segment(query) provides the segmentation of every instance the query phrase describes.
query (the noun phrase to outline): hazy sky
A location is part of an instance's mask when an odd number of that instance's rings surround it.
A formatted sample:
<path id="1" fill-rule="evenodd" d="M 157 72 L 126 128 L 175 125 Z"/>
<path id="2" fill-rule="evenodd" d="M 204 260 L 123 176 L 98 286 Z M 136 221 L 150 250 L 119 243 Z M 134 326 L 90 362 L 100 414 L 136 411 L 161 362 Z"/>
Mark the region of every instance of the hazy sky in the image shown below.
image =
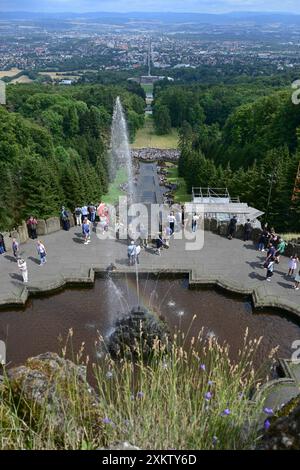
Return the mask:
<path id="1" fill-rule="evenodd" d="M 182 12 L 204 12 L 217 13 L 235 11 L 274 11 L 295 12 L 300 13 L 300 0 L 233 0 L 0 0 L 0 11 L 25 11 L 48 12 L 65 12 L 112 11 L 116 12 L 141 11 L 152 11 L 161 12 L 165 11 Z"/>

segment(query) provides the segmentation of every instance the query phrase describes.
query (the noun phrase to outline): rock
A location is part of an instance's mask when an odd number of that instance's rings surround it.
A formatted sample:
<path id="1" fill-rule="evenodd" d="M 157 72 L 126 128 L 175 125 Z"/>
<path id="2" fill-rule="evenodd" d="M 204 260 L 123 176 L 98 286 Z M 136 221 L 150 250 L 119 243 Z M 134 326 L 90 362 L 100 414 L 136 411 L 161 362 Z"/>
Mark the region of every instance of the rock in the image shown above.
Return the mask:
<path id="1" fill-rule="evenodd" d="M 97 396 L 93 388 L 91 388 L 86 379 L 86 366 L 78 365 L 53 353 L 45 353 L 27 360 L 25 365 L 14 368 L 8 371 L 8 378 L 11 391 L 18 405 L 18 414 L 33 427 L 44 415 L 46 409 L 47 419 L 51 420 L 51 427 L 57 435 L 62 435 L 69 420 L 75 423 L 78 417 L 74 411 L 74 404 L 75 396 L 84 405 L 78 425 L 77 424 L 79 434 L 84 413 L 86 413 L 86 419 L 95 423 L 95 436 L 102 440 L 103 434 L 102 418 L 100 415 Z"/>
<path id="2" fill-rule="evenodd" d="M 283 416 L 277 419 L 271 420 L 271 425 L 269 429 L 265 433 L 261 441 L 258 446 L 258 449 L 263 450 L 300 450 L 300 404 L 287 416 Z"/>
<path id="3" fill-rule="evenodd" d="M 42 219 L 38 219 L 37 228 L 37 235 L 39 236 L 43 236 L 47 234 L 47 230 L 46 221 Z"/>
<path id="4" fill-rule="evenodd" d="M 49 234 L 60 230 L 61 228 L 60 219 L 57 217 L 51 217 L 46 220 L 46 226 L 47 234 Z"/>
<path id="5" fill-rule="evenodd" d="M 29 237 L 28 232 L 27 226 L 25 221 L 23 221 L 22 225 L 18 227 L 18 231 L 20 243 L 24 243 L 27 242 Z"/>
<path id="6" fill-rule="evenodd" d="M 108 349 L 113 358 L 132 357 L 138 357 L 136 346 L 142 344 L 142 351 L 144 359 L 147 360 L 153 353 L 153 346 L 158 339 L 168 352 L 171 343 L 169 330 L 166 323 L 156 315 L 144 309 L 138 307 L 134 309 L 127 315 L 116 322 L 115 329 L 109 339 Z"/>

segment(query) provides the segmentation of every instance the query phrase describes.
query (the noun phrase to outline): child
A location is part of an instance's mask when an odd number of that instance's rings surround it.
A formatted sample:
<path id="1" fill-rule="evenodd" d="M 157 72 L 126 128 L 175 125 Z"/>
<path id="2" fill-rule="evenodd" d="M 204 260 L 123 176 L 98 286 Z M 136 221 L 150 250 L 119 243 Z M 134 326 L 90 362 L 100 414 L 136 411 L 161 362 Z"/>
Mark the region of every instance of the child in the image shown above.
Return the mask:
<path id="1" fill-rule="evenodd" d="M 269 283 L 271 281 L 271 277 L 272 277 L 274 273 L 274 269 L 275 259 L 276 258 L 272 257 L 268 260 L 267 270 L 267 274 L 266 279 Z"/>
<path id="2" fill-rule="evenodd" d="M 82 231 L 84 238 L 84 243 L 86 246 L 89 242 L 90 244 L 90 227 L 89 222 L 87 218 L 85 218 L 82 225 Z"/>
<path id="3" fill-rule="evenodd" d="M 23 278 L 23 282 L 26 283 L 28 283 L 28 272 L 26 260 L 18 258 L 17 263 Z"/>
<path id="4" fill-rule="evenodd" d="M 295 290 L 299 290 L 300 280 L 300 269 L 298 273 L 295 277 L 295 284 L 294 286 Z"/>
<path id="5" fill-rule="evenodd" d="M 44 244 L 39 240 L 38 239 L 37 246 L 37 250 L 40 257 L 40 266 L 45 264 L 47 260 L 46 259 L 46 250 Z"/>
<path id="6" fill-rule="evenodd" d="M 293 276 L 294 272 L 297 268 L 298 262 L 299 260 L 297 254 L 294 254 L 290 259 L 288 265 L 289 270 L 288 272 L 288 276 Z"/>

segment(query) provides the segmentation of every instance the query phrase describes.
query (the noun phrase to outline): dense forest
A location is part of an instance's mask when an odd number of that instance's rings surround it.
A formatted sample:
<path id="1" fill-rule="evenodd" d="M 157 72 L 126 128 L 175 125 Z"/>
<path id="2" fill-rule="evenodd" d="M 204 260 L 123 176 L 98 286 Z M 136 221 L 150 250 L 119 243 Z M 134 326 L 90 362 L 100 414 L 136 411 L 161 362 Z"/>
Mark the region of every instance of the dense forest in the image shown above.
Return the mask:
<path id="1" fill-rule="evenodd" d="M 181 155 L 179 165 L 179 174 L 184 177 L 189 191 L 194 186 L 227 187 L 233 196 L 239 196 L 241 200 L 265 212 L 265 219 L 279 230 L 284 231 L 300 231 L 300 201 L 292 201 L 293 190 L 300 157 L 300 107 L 293 104 L 291 99 L 292 89 L 278 87 L 276 80 L 258 79 L 251 82 L 207 86 L 199 85 L 175 85 L 164 83 L 156 85 L 154 111 L 155 125 L 159 133 L 167 133 L 172 126 L 179 129 Z"/>
<path id="2" fill-rule="evenodd" d="M 137 129 L 144 124 L 144 101 L 140 88 L 136 89 L 132 86 L 131 90 L 119 86 L 87 85 L 64 87 L 54 86 L 36 85 L 12 85 L 7 87 L 7 107 L 0 107 L 0 226 L 1 230 L 8 229 L 31 214 L 44 218 L 59 214 L 61 206 L 64 205 L 73 210 L 75 205 L 99 201 L 108 188 L 109 178 L 109 155 L 108 148 L 113 107 L 115 99 L 119 95 L 126 111 L 131 138 L 133 138 Z"/>

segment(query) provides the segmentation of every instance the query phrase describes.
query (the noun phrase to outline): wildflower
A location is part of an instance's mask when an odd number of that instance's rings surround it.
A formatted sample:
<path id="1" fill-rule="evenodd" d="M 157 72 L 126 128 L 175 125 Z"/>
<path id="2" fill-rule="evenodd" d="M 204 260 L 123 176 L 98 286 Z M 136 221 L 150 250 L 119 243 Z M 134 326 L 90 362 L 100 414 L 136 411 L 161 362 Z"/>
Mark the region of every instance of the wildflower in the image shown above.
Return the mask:
<path id="1" fill-rule="evenodd" d="M 208 383 L 209 386 L 211 386 L 215 383 L 213 381 L 209 380 Z"/>
<path id="2" fill-rule="evenodd" d="M 165 362 L 164 361 L 162 365 L 163 369 L 167 369 L 168 368 L 168 364 Z"/>
<path id="3" fill-rule="evenodd" d="M 112 422 L 110 418 L 106 417 L 102 420 L 104 424 L 111 424 Z"/>
<path id="4" fill-rule="evenodd" d="M 133 401 L 135 398 L 133 394 L 131 394 L 130 399 L 131 400 Z"/>
<path id="5" fill-rule="evenodd" d="M 140 392 L 137 392 L 137 398 L 141 398 L 141 400 L 144 396 L 144 393 L 142 391 L 138 391 Z"/>
<path id="6" fill-rule="evenodd" d="M 227 416 L 231 414 L 231 412 L 229 408 L 227 408 L 223 411 L 222 415 L 225 416 Z"/>
<path id="7" fill-rule="evenodd" d="M 212 398 L 212 394 L 210 392 L 206 392 L 208 393 L 205 393 L 205 400 L 208 401 Z"/>
<path id="8" fill-rule="evenodd" d="M 200 364 L 200 369 L 204 371 L 206 370 L 206 368 L 205 364 Z"/>
<path id="9" fill-rule="evenodd" d="M 264 425 L 264 429 L 267 431 L 270 427 L 271 425 L 269 420 L 267 420 L 269 419 L 265 420 Z"/>
<path id="10" fill-rule="evenodd" d="M 213 446 L 215 446 L 217 444 L 218 440 L 217 436 L 213 436 L 212 441 Z"/>
<path id="11" fill-rule="evenodd" d="M 110 371 L 109 370 L 106 374 L 106 378 L 111 379 L 113 377 L 113 373 Z"/>
<path id="12" fill-rule="evenodd" d="M 264 413 L 268 414 L 269 415 L 273 415 L 274 414 L 273 409 L 265 407 L 264 409 Z"/>

